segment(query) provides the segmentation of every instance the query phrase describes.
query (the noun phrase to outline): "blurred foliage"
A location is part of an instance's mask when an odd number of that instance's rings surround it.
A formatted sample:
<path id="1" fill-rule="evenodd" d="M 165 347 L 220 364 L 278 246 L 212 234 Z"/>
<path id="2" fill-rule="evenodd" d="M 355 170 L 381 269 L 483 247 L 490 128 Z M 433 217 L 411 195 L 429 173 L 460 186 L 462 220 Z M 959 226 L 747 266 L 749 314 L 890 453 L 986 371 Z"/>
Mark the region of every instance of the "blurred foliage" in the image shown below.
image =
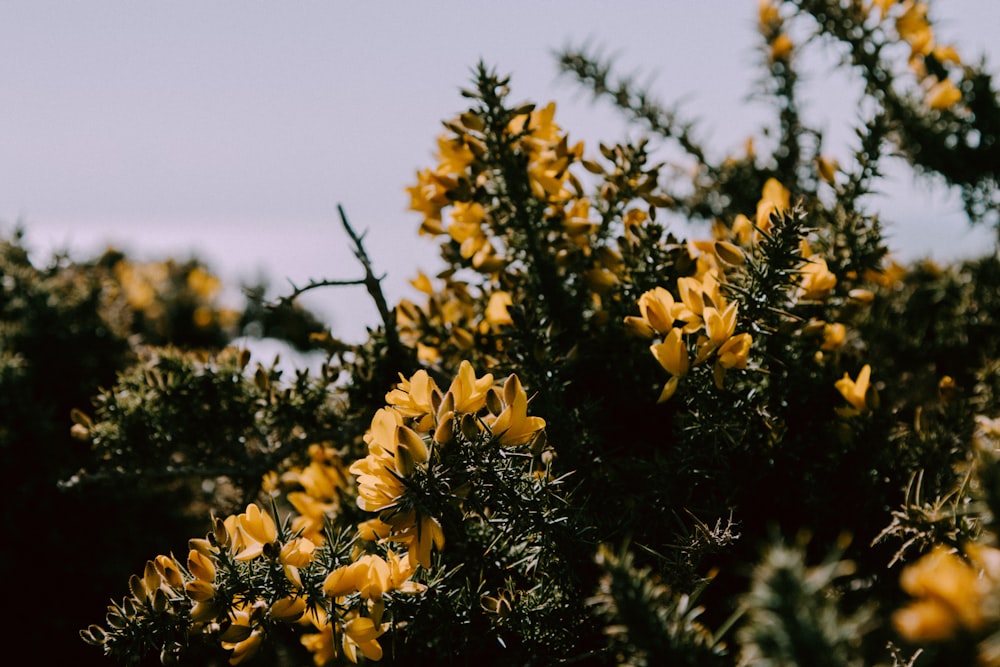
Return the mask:
<path id="1" fill-rule="evenodd" d="M 19 469 L 42 470 L 14 489 L 4 515 L 17 535 L 36 534 L 39 516 L 48 527 L 40 547 L 3 555 L 9 573 L 37 567 L 37 551 L 57 578 L 48 609 L 79 632 L 87 657 L 130 664 L 398 664 L 555 665 L 1000 665 L 1000 442 L 997 251 L 951 266 L 894 261 L 868 204 L 887 154 L 905 155 L 921 175 L 961 190 L 971 223 L 996 223 L 998 99 L 987 72 L 938 39 L 925 2 L 765 0 L 758 5 L 763 77 L 756 92 L 774 103 L 775 120 L 737 155 L 714 162 L 689 123 L 588 49 L 565 48 L 558 57 L 563 71 L 647 131 L 644 139 L 584 147 L 556 123 L 555 106 L 513 101 L 510 80 L 481 63 L 464 95 L 469 106 L 444 122 L 434 165 L 420 170 L 408 191 L 420 234 L 440 247 L 440 266 L 412 279 L 416 296 L 388 305 L 360 236 L 339 212 L 365 278 L 313 282 L 272 304 L 263 304 L 264 285 L 240 313 L 217 306 L 218 283 L 200 262 L 138 264 L 112 251 L 93 263 L 57 258 L 49 269 L 34 269 L 15 234 L 3 247 L 3 445 Z M 864 83 L 853 156 L 839 164 L 800 108 L 797 64 L 803 50 L 826 46 L 843 54 L 842 67 Z M 305 290 L 364 284 L 382 318 L 365 342 L 349 345 L 294 304 Z M 295 347 L 325 351 L 322 368 L 289 375 L 231 344 L 239 330 L 284 334 Z M 64 600 L 68 580 L 90 615 L 81 622 Z M 29 494 L 50 507 L 24 514 L 15 503 Z M 110 605 L 81 590 L 83 581 L 113 595 Z M 673 228 L 678 220 L 701 232 L 684 239 Z"/>

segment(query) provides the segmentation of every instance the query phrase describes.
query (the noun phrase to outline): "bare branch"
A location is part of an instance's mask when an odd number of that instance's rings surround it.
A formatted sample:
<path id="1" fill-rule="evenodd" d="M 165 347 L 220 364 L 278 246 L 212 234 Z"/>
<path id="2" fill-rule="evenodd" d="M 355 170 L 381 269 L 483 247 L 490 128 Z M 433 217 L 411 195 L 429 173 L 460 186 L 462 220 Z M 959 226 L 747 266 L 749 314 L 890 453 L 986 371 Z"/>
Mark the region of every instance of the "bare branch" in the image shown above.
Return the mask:
<path id="1" fill-rule="evenodd" d="M 375 276 L 371 262 L 363 245 L 363 234 L 359 236 L 351 226 L 342 205 L 338 204 L 338 210 L 343 226 L 354 244 L 354 255 L 361 263 L 365 270 L 365 278 L 363 282 L 368 292 L 374 301 L 385 330 L 387 344 L 390 354 L 394 354 L 398 351 L 399 339 L 394 316 L 388 305 L 381 287 L 381 277 Z"/>

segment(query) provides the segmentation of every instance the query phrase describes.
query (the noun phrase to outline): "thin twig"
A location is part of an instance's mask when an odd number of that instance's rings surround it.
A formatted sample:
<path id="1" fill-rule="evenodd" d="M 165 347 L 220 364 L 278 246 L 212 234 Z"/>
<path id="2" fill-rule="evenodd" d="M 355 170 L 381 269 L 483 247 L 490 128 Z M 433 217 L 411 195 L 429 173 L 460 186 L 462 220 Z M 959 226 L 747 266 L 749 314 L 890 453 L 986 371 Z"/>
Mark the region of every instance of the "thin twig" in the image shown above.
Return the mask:
<path id="1" fill-rule="evenodd" d="M 354 244 L 354 255 L 361 263 L 365 270 L 365 277 L 363 283 L 376 306 L 384 327 L 389 355 L 397 354 L 399 346 L 399 338 L 394 316 L 388 305 L 381 287 L 381 277 L 375 276 L 371 262 L 363 245 L 363 235 L 358 235 L 351 226 L 342 205 L 338 204 L 338 212 L 345 230 Z"/>
<path id="2" fill-rule="evenodd" d="M 361 279 L 329 280 L 310 280 L 306 285 L 300 286 L 289 280 L 293 292 L 280 298 L 270 307 L 277 308 L 288 306 L 304 293 L 322 287 L 365 286 L 375 304 L 385 330 L 386 340 L 390 354 L 396 354 L 399 349 L 399 338 L 393 311 L 389 307 L 381 287 L 381 281 L 386 275 L 379 276 L 375 275 L 372 264 L 363 244 L 365 234 L 358 234 L 350 224 L 342 205 L 338 204 L 338 212 L 343 225 L 354 246 L 352 252 L 364 268 L 365 276 Z"/>
<path id="3" fill-rule="evenodd" d="M 290 294 L 280 297 L 276 305 L 278 307 L 289 305 L 296 299 L 303 294 L 314 289 L 322 287 L 364 285 L 366 284 L 366 279 L 344 280 L 311 280 L 305 285 L 300 287 L 290 280 L 289 283 L 293 290 Z"/>

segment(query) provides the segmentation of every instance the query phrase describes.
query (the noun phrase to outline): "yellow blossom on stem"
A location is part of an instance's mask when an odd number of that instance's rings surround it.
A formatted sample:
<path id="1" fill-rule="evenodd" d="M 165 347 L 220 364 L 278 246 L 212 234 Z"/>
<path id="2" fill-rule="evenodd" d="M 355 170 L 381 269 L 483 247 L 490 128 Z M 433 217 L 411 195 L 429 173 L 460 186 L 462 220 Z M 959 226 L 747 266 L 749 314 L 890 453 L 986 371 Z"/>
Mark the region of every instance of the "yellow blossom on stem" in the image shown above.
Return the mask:
<path id="1" fill-rule="evenodd" d="M 273 619 L 288 622 L 294 622 L 300 620 L 306 609 L 306 603 L 304 598 L 298 597 L 287 596 L 273 602 L 268 611 L 269 616 Z"/>
<path id="2" fill-rule="evenodd" d="M 823 341 L 820 348 L 825 351 L 834 351 L 840 349 L 843 345 L 846 338 L 846 334 L 847 330 L 844 324 L 837 323 L 826 323 L 823 328 Z"/>
<path id="3" fill-rule="evenodd" d="M 451 396 L 453 401 L 450 411 L 474 413 L 484 406 L 487 393 L 494 384 L 493 374 L 486 374 L 480 378 L 476 378 L 474 368 L 470 362 L 463 360 L 460 364 L 458 373 L 449 388 L 448 392 Z"/>
<path id="4" fill-rule="evenodd" d="M 820 301 L 826 298 L 837 284 L 837 277 L 828 268 L 825 258 L 812 255 L 801 269 L 802 277 L 799 298 L 803 300 Z"/>
<path id="5" fill-rule="evenodd" d="M 896 29 L 901 39 L 909 43 L 913 54 L 926 54 L 932 51 L 933 45 L 933 31 L 927 19 L 927 2 L 916 2 L 912 0 L 906 0 L 903 5 L 903 13 L 896 20 Z"/>
<path id="6" fill-rule="evenodd" d="M 772 227 L 770 216 L 774 213 L 780 214 L 787 211 L 790 207 L 790 193 L 779 180 L 771 177 L 765 183 L 762 189 L 762 195 L 757 205 L 756 212 L 756 227 L 768 233 Z"/>
<path id="7" fill-rule="evenodd" d="M 714 382 L 718 388 L 722 388 L 726 370 L 733 369 L 744 369 L 748 362 L 749 354 L 753 340 L 749 333 L 742 333 L 731 337 L 719 348 L 714 369 Z"/>
<path id="8" fill-rule="evenodd" d="M 851 408 L 838 408 L 837 412 L 843 416 L 851 416 L 863 413 L 868 410 L 867 395 L 869 388 L 871 369 L 870 365 L 865 364 L 859 372 L 856 380 L 852 380 L 847 372 L 841 379 L 836 381 L 835 387 L 847 401 L 851 404 Z"/>
<path id="9" fill-rule="evenodd" d="M 663 287 L 656 287 L 641 295 L 638 301 L 641 317 L 629 316 L 625 318 L 625 322 L 634 332 L 647 337 L 652 337 L 654 332 L 662 335 L 667 333 L 673 328 L 674 320 L 674 314 L 678 308 L 671 293 Z"/>
<path id="10" fill-rule="evenodd" d="M 770 44 L 770 59 L 773 61 L 787 60 L 794 47 L 794 44 L 791 39 L 786 33 L 782 32 L 777 35 Z"/>
<path id="11" fill-rule="evenodd" d="M 359 616 L 349 621 L 344 625 L 342 639 L 342 646 L 344 654 L 352 663 L 357 663 L 359 650 L 367 659 L 374 661 L 382 660 L 383 651 L 377 640 L 388 629 L 386 624 L 376 624 L 372 618 Z"/>
<path id="12" fill-rule="evenodd" d="M 654 357 L 664 369 L 668 371 L 672 376 L 681 377 L 687 374 L 689 367 L 689 359 L 687 347 L 682 337 L 682 331 L 674 327 L 668 334 L 662 343 L 652 345 L 650 349 Z"/>
<path id="13" fill-rule="evenodd" d="M 962 93 L 950 79 L 944 79 L 934 84 L 929 90 L 927 94 L 927 101 L 931 109 L 939 110 L 943 110 L 951 108 L 962 99 Z"/>
<path id="14" fill-rule="evenodd" d="M 513 325 L 513 320 L 508 311 L 508 307 L 512 305 L 513 301 L 509 293 L 505 291 L 496 291 L 491 294 L 486 308 L 485 315 L 487 322 L 492 326 L 496 327 Z"/>
<path id="15" fill-rule="evenodd" d="M 418 370 L 409 380 L 400 375 L 400 383 L 392 390 L 387 393 L 385 398 L 386 402 L 406 417 L 421 417 L 432 412 L 432 397 L 435 391 L 440 391 L 434 381 L 425 370 Z"/>
<path id="16" fill-rule="evenodd" d="M 498 438 L 500 443 L 507 446 L 516 446 L 526 444 L 540 431 L 545 428 L 545 420 L 539 417 L 527 415 L 527 409 L 528 399 L 518 377 L 512 374 L 504 383 L 503 392 L 504 408 L 489 425 L 494 436 Z"/>
<path id="17" fill-rule="evenodd" d="M 984 607 L 986 593 L 991 583 L 990 578 L 981 576 L 980 569 L 967 562 L 946 547 L 938 545 L 918 561 L 904 570 L 900 578 L 900 586 L 916 600 L 895 613 L 892 620 L 895 628 L 906 640 L 914 642 L 939 641 L 953 638 L 960 629 L 976 631 L 982 628 L 986 619 Z"/>
<path id="18" fill-rule="evenodd" d="M 263 636 L 261 632 L 254 630 L 247 638 L 237 642 L 222 642 L 223 649 L 232 650 L 229 660 L 229 665 L 238 665 L 250 659 L 256 655 L 263 642 Z"/>
<path id="19" fill-rule="evenodd" d="M 270 514 L 264 512 L 255 504 L 251 503 L 247 507 L 246 511 L 237 517 L 238 526 L 245 546 L 243 550 L 236 554 L 235 559 L 244 561 L 252 560 L 261 554 L 265 545 L 272 543 L 277 539 L 277 532 L 275 523 Z"/>

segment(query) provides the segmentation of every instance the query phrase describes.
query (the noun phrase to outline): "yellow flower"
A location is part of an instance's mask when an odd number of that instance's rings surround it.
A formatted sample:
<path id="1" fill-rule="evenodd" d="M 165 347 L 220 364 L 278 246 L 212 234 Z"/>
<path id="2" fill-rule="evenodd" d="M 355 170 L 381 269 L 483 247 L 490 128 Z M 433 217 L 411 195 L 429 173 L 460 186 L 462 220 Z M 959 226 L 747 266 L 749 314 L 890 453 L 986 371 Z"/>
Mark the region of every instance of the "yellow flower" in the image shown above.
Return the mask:
<path id="1" fill-rule="evenodd" d="M 847 401 L 851 404 L 852 408 L 840 408 L 836 411 L 843 416 L 851 416 L 868 411 L 867 396 L 871 373 L 871 365 L 865 364 L 860 371 L 856 381 L 851 379 L 847 373 L 835 383 L 835 387 Z"/>
<path id="2" fill-rule="evenodd" d="M 708 337 L 713 346 L 719 346 L 726 342 L 733 334 L 735 329 L 737 312 L 737 304 L 734 302 L 721 311 L 713 307 L 706 307 L 703 312 L 704 321 Z"/>
<path id="3" fill-rule="evenodd" d="M 802 277 L 799 298 L 813 301 L 825 299 L 837 284 L 837 276 L 829 270 L 825 258 L 812 255 L 801 269 Z"/>
<path id="4" fill-rule="evenodd" d="M 713 371 L 715 386 L 722 389 L 726 371 L 730 369 L 744 369 L 748 362 L 748 358 L 752 343 L 752 336 L 748 333 L 742 333 L 731 337 L 719 348 L 715 365 Z"/>
<path id="5" fill-rule="evenodd" d="M 835 185 L 835 180 L 836 172 L 839 168 L 839 162 L 835 159 L 819 155 L 816 159 L 816 165 L 818 176 L 830 185 Z"/>
<path id="6" fill-rule="evenodd" d="M 846 329 L 845 325 L 838 323 L 826 323 L 823 328 L 823 342 L 820 349 L 827 351 L 834 351 L 840 349 L 843 345 L 846 338 Z"/>
<path id="7" fill-rule="evenodd" d="M 748 333 L 741 333 L 730 338 L 719 348 L 717 361 L 718 365 L 725 369 L 743 369 L 747 366 L 749 352 L 753 341 L 752 336 Z"/>
<path id="8" fill-rule="evenodd" d="M 673 328 L 674 320 L 674 314 L 677 310 L 677 306 L 671 293 L 663 287 L 656 287 L 642 294 L 637 302 L 641 313 L 641 319 L 654 331 L 662 335 L 667 333 Z"/>
<path id="9" fill-rule="evenodd" d="M 916 600 L 893 615 L 893 623 L 897 631 L 909 641 L 917 642 L 946 640 L 954 637 L 959 628 L 976 631 L 982 628 L 986 620 L 984 608 L 984 599 L 991 579 L 982 577 L 978 568 L 974 567 L 944 546 L 938 545 L 918 561 L 904 570 L 900 578 L 900 586 Z"/>
<path id="10" fill-rule="evenodd" d="M 359 650 L 368 659 L 374 661 L 380 660 L 384 654 L 377 640 L 388 629 L 386 624 L 376 624 L 372 618 L 359 616 L 345 623 L 342 639 L 342 646 L 344 654 L 352 663 L 357 663 L 357 654 Z"/>
<path id="11" fill-rule="evenodd" d="M 759 0 L 758 7 L 758 13 L 759 25 L 762 29 L 766 29 L 781 22 L 781 18 L 777 7 L 772 0 Z"/>
<path id="12" fill-rule="evenodd" d="M 508 307 L 512 305 L 512 299 L 509 293 L 505 291 L 496 291 L 491 294 L 486 308 L 485 315 L 487 322 L 491 325 L 497 327 L 511 325 L 514 323 L 508 311 Z"/>
<path id="13" fill-rule="evenodd" d="M 229 665 L 238 665 L 250 659 L 256 655 L 263 641 L 263 636 L 260 631 L 255 630 L 245 639 L 238 642 L 222 642 L 222 647 L 232 651 L 229 661 Z"/>
<path id="14" fill-rule="evenodd" d="M 932 51 L 934 38 L 932 29 L 927 19 L 927 13 L 928 7 L 926 2 L 915 2 L 911 0 L 907 0 L 903 5 L 904 12 L 896 19 L 896 29 L 901 39 L 910 44 L 912 54 L 921 54 L 926 55 Z"/>
<path id="15" fill-rule="evenodd" d="M 158 555 L 153 562 L 157 572 L 165 583 L 174 589 L 179 590 L 183 587 L 184 581 L 178 565 L 173 558 L 165 555 Z"/>
<path id="16" fill-rule="evenodd" d="M 545 427 L 545 420 L 539 417 L 527 415 L 527 397 L 518 377 L 512 374 L 506 380 L 503 387 L 503 409 L 489 425 L 492 434 L 497 437 L 500 443 L 507 446 L 516 446 L 528 443 L 535 435 Z"/>
<path id="17" fill-rule="evenodd" d="M 243 514 L 238 515 L 237 522 L 244 546 L 244 549 L 234 556 L 237 560 L 246 561 L 254 559 L 262 553 L 264 545 L 273 543 L 277 538 L 276 526 L 270 514 L 261 511 L 256 504 L 250 503 Z"/>
<path id="18" fill-rule="evenodd" d="M 300 620 L 306 609 L 306 603 L 304 598 L 298 597 L 287 596 L 272 603 L 268 611 L 269 616 L 274 619 L 289 622 L 294 622 Z"/>
<path id="19" fill-rule="evenodd" d="M 196 549 L 192 549 L 189 553 L 187 564 L 188 570 L 195 578 L 185 583 L 184 588 L 185 592 L 190 599 L 196 602 L 203 602 L 213 599 L 216 593 L 214 583 L 216 572 L 214 561 L 208 556 Z"/>
<path id="20" fill-rule="evenodd" d="M 292 539 L 281 547 L 278 559 L 288 580 L 298 588 L 303 587 L 299 572 L 299 568 L 304 567 L 312 562 L 313 555 L 316 545 L 312 540 L 301 536 Z"/>
<path id="21" fill-rule="evenodd" d="M 782 32 L 775 37 L 770 46 L 770 60 L 775 61 L 786 60 L 794 48 L 794 44 L 791 39 L 786 33 Z"/>
<path id="22" fill-rule="evenodd" d="M 349 565 L 338 568 L 329 574 L 324 582 L 324 592 L 331 597 L 338 598 L 357 591 L 365 599 L 378 601 L 382 599 L 383 593 L 391 589 L 390 570 L 389 565 L 378 555 L 366 554 Z"/>
<path id="23" fill-rule="evenodd" d="M 756 214 L 756 226 L 766 232 L 770 231 L 772 224 L 770 218 L 772 213 L 782 213 L 790 209 L 790 193 L 781 182 L 772 177 L 768 179 L 762 189 L 762 195 L 757 205 Z"/>
<path id="24" fill-rule="evenodd" d="M 475 157 L 470 148 L 459 138 L 446 134 L 442 134 L 437 138 L 438 151 L 437 156 L 439 164 L 437 169 L 438 173 L 459 174 L 465 171 L 470 164 L 474 161 Z"/>
<path id="25" fill-rule="evenodd" d="M 654 357 L 664 369 L 668 371 L 672 376 L 679 377 L 685 376 L 689 368 L 689 359 L 687 347 L 682 337 L 681 329 L 673 328 L 668 334 L 662 343 L 652 345 L 650 349 Z"/>
<path id="26" fill-rule="evenodd" d="M 400 374 L 400 382 L 397 387 L 387 393 L 385 398 L 386 402 L 397 410 L 403 415 L 409 417 L 421 417 L 432 412 L 432 397 L 434 393 L 440 391 L 436 384 L 426 371 L 420 369 L 408 380 Z"/>
<path id="27" fill-rule="evenodd" d="M 962 99 L 962 93 L 950 79 L 945 79 L 934 84 L 930 89 L 927 94 L 928 105 L 933 109 L 938 110 L 943 110 L 951 108 Z"/>
<path id="28" fill-rule="evenodd" d="M 458 373 L 449 388 L 448 392 L 452 397 L 453 403 L 451 410 L 461 413 L 475 413 L 484 406 L 486 395 L 495 382 L 492 374 L 487 374 L 478 379 L 470 362 L 463 360 L 460 364 Z"/>
<path id="29" fill-rule="evenodd" d="M 442 527 L 439 521 L 433 517 L 423 516 L 417 526 L 417 533 L 414 540 L 409 543 L 408 555 L 412 557 L 422 566 L 426 568 L 431 568 L 431 547 L 436 547 L 439 551 L 444 547 L 445 539 Z"/>

